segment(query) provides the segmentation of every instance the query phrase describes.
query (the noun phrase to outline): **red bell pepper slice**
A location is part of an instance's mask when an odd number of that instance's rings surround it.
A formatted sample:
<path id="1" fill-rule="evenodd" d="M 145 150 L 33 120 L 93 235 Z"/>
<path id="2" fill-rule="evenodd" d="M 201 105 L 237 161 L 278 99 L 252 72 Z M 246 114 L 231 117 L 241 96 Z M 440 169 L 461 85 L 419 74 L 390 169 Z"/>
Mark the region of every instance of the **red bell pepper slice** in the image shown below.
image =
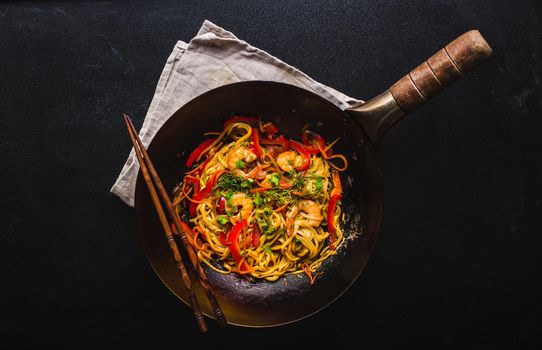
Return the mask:
<path id="1" fill-rule="evenodd" d="M 193 197 L 194 200 L 199 201 L 208 197 L 216 184 L 219 178 L 222 174 L 225 171 L 221 171 L 214 174 L 213 175 L 207 182 L 204 189 L 195 194 Z"/>
<path id="2" fill-rule="evenodd" d="M 302 163 L 300 166 L 296 167 L 296 170 L 302 171 L 308 169 L 310 165 L 310 158 L 309 154 L 302 145 L 294 141 L 290 141 L 290 147 L 299 153 L 302 157 Z"/>
<path id="3" fill-rule="evenodd" d="M 190 184 L 191 182 L 194 188 L 194 193 L 196 193 L 200 191 L 200 183 L 198 178 L 191 176 L 185 176 L 185 178 Z"/>
<path id="4" fill-rule="evenodd" d="M 210 178 L 206 184 L 204 189 L 202 190 L 195 191 L 192 199 L 196 202 L 206 198 L 210 195 L 212 190 L 216 184 L 220 176 L 222 175 L 223 171 L 221 171 L 216 173 Z M 196 216 L 196 210 L 198 203 L 190 201 L 189 209 L 189 213 L 192 217 Z"/>
<path id="5" fill-rule="evenodd" d="M 195 148 L 189 156 L 186 162 L 186 167 L 191 167 L 193 164 L 199 157 L 203 151 L 215 141 L 216 141 L 216 138 L 210 138 L 212 139 L 207 139 L 203 141 L 200 145 Z"/>
<path id="6" fill-rule="evenodd" d="M 320 150 L 325 148 L 325 139 L 320 135 L 308 130 L 302 132 L 301 138 L 303 145 L 309 154 L 319 154 Z"/>
<path id="7" fill-rule="evenodd" d="M 280 146 L 280 148 L 277 153 L 281 153 L 287 151 L 290 147 L 290 141 L 283 136 L 282 135 L 280 136 L 270 140 L 264 138 L 260 140 L 260 143 L 266 145 L 271 145 Z"/>
<path id="8" fill-rule="evenodd" d="M 280 154 L 289 150 L 290 146 L 290 141 L 283 136 L 282 135 L 273 139 L 268 139 L 264 138 L 260 139 L 260 144 L 268 146 L 266 148 L 266 149 L 273 157 L 277 157 Z"/>
<path id="9" fill-rule="evenodd" d="M 288 189 L 292 187 L 293 185 L 290 183 L 286 181 L 280 181 L 279 183 L 279 187 L 281 187 L 283 189 Z"/>
<path id="10" fill-rule="evenodd" d="M 211 160 L 211 157 L 207 157 L 200 165 L 199 167 L 200 167 L 197 172 L 198 173 L 202 173 L 204 168 L 205 168 L 206 164 Z"/>
<path id="11" fill-rule="evenodd" d="M 263 127 L 263 131 L 267 136 L 268 139 L 272 139 L 273 138 L 275 134 L 277 134 L 279 130 L 277 126 L 274 124 L 270 122 L 268 123 L 266 123 Z"/>
<path id="12" fill-rule="evenodd" d="M 251 243 L 252 241 L 252 247 L 254 247 L 255 248 L 259 246 L 260 242 L 261 233 L 258 225 L 257 224 L 253 224 L 252 227 L 253 231 L 252 232 L 252 238 Z"/>
<path id="13" fill-rule="evenodd" d="M 220 232 L 219 237 L 220 242 L 224 245 L 227 246 L 232 243 L 229 241 L 228 240 L 226 234 L 224 232 Z"/>
<path id="14" fill-rule="evenodd" d="M 249 144 L 248 148 L 249 148 L 250 151 L 256 155 L 257 155 L 256 152 L 255 148 L 253 144 Z"/>
<path id="15" fill-rule="evenodd" d="M 233 228 L 228 232 L 226 240 L 226 245 L 230 250 L 232 256 L 236 262 L 240 272 L 247 272 L 249 269 L 248 265 L 242 259 L 239 247 L 239 236 L 242 230 L 247 228 L 248 225 L 246 219 L 243 219 L 235 224 Z"/>
<path id="16" fill-rule="evenodd" d="M 223 124 L 223 130 L 227 129 L 229 126 L 235 123 L 239 123 L 240 122 L 248 124 L 251 126 L 255 126 L 259 123 L 259 118 L 257 117 L 237 116 L 235 116 L 231 118 L 226 120 Z"/>
<path id="17" fill-rule="evenodd" d="M 253 152 L 255 153 L 259 160 L 262 156 L 262 151 L 260 143 L 260 137 L 259 139 L 258 129 L 253 127 L 251 137 L 254 148 Z"/>
<path id="18" fill-rule="evenodd" d="M 225 211 L 226 199 L 225 197 L 221 197 L 219 201 L 218 208 L 217 212 L 219 213 L 217 214 L 223 214 Z"/>

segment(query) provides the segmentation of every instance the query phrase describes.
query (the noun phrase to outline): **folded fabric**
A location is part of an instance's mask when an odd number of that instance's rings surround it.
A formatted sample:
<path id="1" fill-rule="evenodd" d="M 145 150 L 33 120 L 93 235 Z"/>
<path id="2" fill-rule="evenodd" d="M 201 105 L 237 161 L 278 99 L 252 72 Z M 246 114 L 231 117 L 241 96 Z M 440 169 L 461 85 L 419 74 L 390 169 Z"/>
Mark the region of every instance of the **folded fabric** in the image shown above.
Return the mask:
<path id="1" fill-rule="evenodd" d="M 344 110 L 362 102 L 315 81 L 302 72 L 266 52 L 254 47 L 227 31 L 206 20 L 197 34 L 188 44 L 182 41 L 178 41 L 167 61 L 161 75 L 152 101 L 139 134 L 143 144 L 147 146 L 164 122 L 188 101 L 214 88 L 239 81 L 256 80 L 274 81 L 292 84 L 316 93 Z M 129 206 L 134 206 L 135 187 L 139 166 L 134 151 L 132 150 L 120 174 L 110 191 L 118 196 Z"/>

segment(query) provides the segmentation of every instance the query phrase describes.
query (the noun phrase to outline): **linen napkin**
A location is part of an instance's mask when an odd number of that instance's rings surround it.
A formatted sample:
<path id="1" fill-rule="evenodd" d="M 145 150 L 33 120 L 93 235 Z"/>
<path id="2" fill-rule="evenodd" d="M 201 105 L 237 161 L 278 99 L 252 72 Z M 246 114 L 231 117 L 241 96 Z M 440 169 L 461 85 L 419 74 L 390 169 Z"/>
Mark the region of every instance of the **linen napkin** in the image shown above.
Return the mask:
<path id="1" fill-rule="evenodd" d="M 330 101 L 343 110 L 363 102 L 348 96 L 314 80 L 302 72 L 264 51 L 252 46 L 229 32 L 207 20 L 205 20 L 198 33 L 189 43 L 178 41 L 168 59 L 160 77 L 150 106 L 139 134 L 146 148 L 156 133 L 166 120 L 187 102 L 211 89 L 235 82 L 251 80 L 261 80 L 288 83 L 311 91 Z M 133 148 L 120 174 L 110 191 L 121 198 L 128 206 L 134 206 L 135 187 L 139 166 Z"/>

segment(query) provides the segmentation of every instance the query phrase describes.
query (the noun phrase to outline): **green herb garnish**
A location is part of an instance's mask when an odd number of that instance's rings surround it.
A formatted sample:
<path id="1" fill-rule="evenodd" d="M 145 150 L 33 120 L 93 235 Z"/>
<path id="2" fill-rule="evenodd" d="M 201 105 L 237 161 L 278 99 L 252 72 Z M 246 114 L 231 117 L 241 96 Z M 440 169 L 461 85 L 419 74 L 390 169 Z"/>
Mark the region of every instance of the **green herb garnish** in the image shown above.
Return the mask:
<path id="1" fill-rule="evenodd" d="M 273 208 L 266 206 L 263 210 L 263 214 L 267 216 L 269 216 L 273 214 Z"/>
<path id="2" fill-rule="evenodd" d="M 259 225 L 260 231 L 266 235 L 270 235 L 272 233 L 272 229 L 270 226 L 268 221 L 264 219 L 262 220 L 260 220 Z"/>
<path id="3" fill-rule="evenodd" d="M 238 160 L 235 164 L 236 168 L 240 169 L 244 169 L 245 165 L 245 162 L 241 161 L 243 160 Z"/>
<path id="4" fill-rule="evenodd" d="M 263 200 L 260 194 L 259 193 L 255 193 L 257 194 L 253 197 L 253 201 L 256 206 L 261 206 L 263 204 Z"/>
<path id="5" fill-rule="evenodd" d="M 305 181 L 301 175 L 302 174 L 297 174 L 294 178 L 293 186 L 298 190 L 301 191 L 305 185 Z"/>
<path id="6" fill-rule="evenodd" d="M 229 220 L 228 220 L 226 216 L 220 215 L 219 217 L 218 215 L 217 221 L 222 225 L 223 225 L 227 224 Z"/>
<path id="7" fill-rule="evenodd" d="M 220 194 L 230 200 L 233 192 L 247 192 L 252 187 L 254 179 L 249 179 L 245 180 L 241 177 L 228 173 L 221 176 L 214 188 L 215 194 Z M 229 197 L 227 196 L 229 192 Z"/>
<path id="8" fill-rule="evenodd" d="M 262 193 L 263 198 L 265 203 L 269 203 L 276 202 L 276 204 L 281 205 L 291 202 L 292 202 L 292 189 L 283 189 L 277 188 L 275 189 L 270 189 Z"/>
<path id="9" fill-rule="evenodd" d="M 244 189 L 251 187 L 254 180 L 249 178 L 250 179 L 244 180 L 246 181 L 241 182 L 240 187 Z"/>
<path id="10" fill-rule="evenodd" d="M 270 178 L 269 180 L 271 184 L 275 185 L 273 186 L 278 186 L 279 184 L 279 176 L 277 174 L 273 174 Z"/>
<path id="11" fill-rule="evenodd" d="M 264 252 L 266 252 L 268 254 L 272 254 L 272 250 L 270 246 L 268 245 L 264 245 L 262 248 Z"/>
<path id="12" fill-rule="evenodd" d="M 233 206 L 232 197 L 233 197 L 233 193 L 231 192 L 223 192 L 222 195 L 226 198 L 226 202 L 229 207 Z"/>
<path id="13" fill-rule="evenodd" d="M 317 193 L 322 189 L 323 185 L 322 177 L 318 176 L 315 183 L 315 192 Z"/>

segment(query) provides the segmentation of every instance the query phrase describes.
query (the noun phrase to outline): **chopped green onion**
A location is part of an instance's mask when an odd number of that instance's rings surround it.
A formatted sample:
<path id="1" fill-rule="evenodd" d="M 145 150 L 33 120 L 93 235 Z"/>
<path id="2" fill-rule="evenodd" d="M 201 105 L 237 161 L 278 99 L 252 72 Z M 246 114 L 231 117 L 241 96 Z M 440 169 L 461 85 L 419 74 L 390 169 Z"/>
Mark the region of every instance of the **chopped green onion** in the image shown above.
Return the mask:
<path id="1" fill-rule="evenodd" d="M 262 205 L 263 201 L 263 200 L 259 193 L 256 193 L 256 194 L 253 199 L 254 204 L 256 204 L 258 206 Z"/>
<path id="2" fill-rule="evenodd" d="M 228 223 L 228 220 L 226 216 L 221 215 L 219 217 L 218 215 L 217 221 L 222 225 L 226 225 L 224 224 Z"/>
<path id="3" fill-rule="evenodd" d="M 318 176 L 315 183 L 315 192 L 319 192 L 322 189 L 323 185 L 322 177 Z"/>
<path id="4" fill-rule="evenodd" d="M 248 179 L 244 181 L 242 183 L 241 181 L 240 187 L 242 188 L 246 188 L 244 189 L 251 187 L 252 184 L 254 180 L 252 179 Z"/>
<path id="5" fill-rule="evenodd" d="M 245 163 L 241 160 L 238 160 L 235 164 L 236 168 L 241 169 L 243 169 L 245 167 Z"/>
<path id="6" fill-rule="evenodd" d="M 277 174 L 273 174 L 270 178 L 271 185 L 272 183 L 274 186 L 278 186 L 279 184 L 279 176 Z"/>
<path id="7" fill-rule="evenodd" d="M 232 196 L 233 198 L 233 193 L 231 192 L 226 192 L 225 194 L 224 192 L 224 197 L 225 197 L 227 201 L 227 205 L 230 207 L 233 207 L 233 201 Z"/>
<path id="8" fill-rule="evenodd" d="M 297 175 L 294 179 L 294 181 L 293 186 L 297 188 L 297 190 L 301 191 L 303 188 L 305 184 L 305 180 L 303 179 L 301 175 Z"/>

